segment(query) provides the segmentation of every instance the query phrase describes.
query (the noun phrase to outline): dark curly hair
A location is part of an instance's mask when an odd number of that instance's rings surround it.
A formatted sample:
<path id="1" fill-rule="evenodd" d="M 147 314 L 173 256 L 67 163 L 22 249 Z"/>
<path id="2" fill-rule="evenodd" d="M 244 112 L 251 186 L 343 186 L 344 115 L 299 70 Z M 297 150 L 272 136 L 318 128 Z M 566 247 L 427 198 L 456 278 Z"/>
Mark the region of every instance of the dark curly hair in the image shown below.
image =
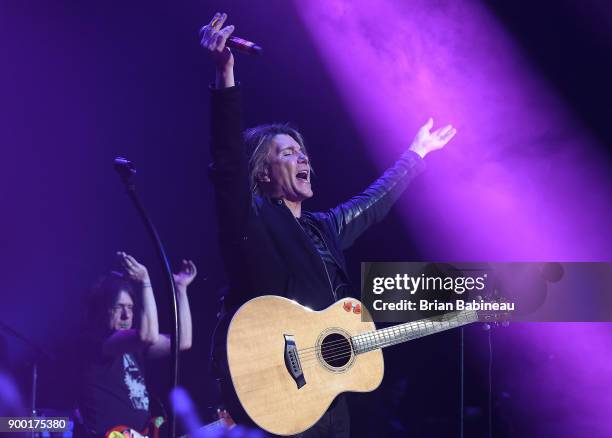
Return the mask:
<path id="1" fill-rule="evenodd" d="M 124 291 L 130 295 L 136 307 L 138 303 L 134 289 L 131 282 L 125 278 L 121 273 L 113 271 L 99 278 L 94 285 L 91 290 L 87 305 L 87 325 L 94 330 L 106 329 L 108 322 L 108 312 L 117 302 L 120 292 Z M 139 312 L 134 312 L 135 316 Z"/>

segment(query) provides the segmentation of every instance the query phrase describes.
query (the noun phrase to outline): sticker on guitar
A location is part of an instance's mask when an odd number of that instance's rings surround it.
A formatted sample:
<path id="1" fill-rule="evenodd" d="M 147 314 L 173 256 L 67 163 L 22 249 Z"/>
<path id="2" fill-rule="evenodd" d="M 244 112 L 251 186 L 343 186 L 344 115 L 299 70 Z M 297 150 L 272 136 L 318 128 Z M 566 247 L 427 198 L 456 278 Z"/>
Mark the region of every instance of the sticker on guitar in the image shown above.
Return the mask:
<path id="1" fill-rule="evenodd" d="M 351 311 L 356 314 L 361 314 L 361 304 L 350 301 L 345 301 L 343 304 L 343 309 L 347 312 L 351 312 Z"/>

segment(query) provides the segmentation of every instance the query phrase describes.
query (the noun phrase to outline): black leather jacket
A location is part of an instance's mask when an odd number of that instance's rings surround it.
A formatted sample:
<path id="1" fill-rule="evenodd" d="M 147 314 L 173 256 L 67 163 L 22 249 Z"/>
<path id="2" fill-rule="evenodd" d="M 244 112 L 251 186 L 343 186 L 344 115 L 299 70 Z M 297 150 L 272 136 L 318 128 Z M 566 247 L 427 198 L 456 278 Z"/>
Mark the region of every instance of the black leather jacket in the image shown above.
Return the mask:
<path id="1" fill-rule="evenodd" d="M 248 179 L 248 160 L 242 139 L 241 104 L 240 90 L 238 86 L 219 90 L 212 89 L 212 151 L 213 163 L 210 167 L 210 174 L 215 190 L 216 212 L 219 224 L 221 253 L 229 279 L 229 291 L 224 301 L 230 312 L 253 297 L 266 294 L 280 295 L 297 301 L 315 310 L 325 308 L 335 300 L 325 265 L 312 243 L 283 201 L 251 194 Z M 302 212 L 312 219 L 344 276 L 348 276 L 343 253 L 365 230 L 382 219 L 408 184 L 425 167 L 422 158 L 407 150 L 396 163 L 362 193 L 325 212 Z"/>

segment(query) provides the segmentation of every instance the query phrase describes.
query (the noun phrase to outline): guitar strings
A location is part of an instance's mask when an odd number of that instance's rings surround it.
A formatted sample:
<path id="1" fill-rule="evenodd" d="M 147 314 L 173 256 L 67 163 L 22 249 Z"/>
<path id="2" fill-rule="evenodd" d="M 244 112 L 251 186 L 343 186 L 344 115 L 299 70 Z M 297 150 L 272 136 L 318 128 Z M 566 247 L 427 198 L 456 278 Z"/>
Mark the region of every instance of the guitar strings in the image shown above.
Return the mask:
<path id="1" fill-rule="evenodd" d="M 392 329 L 394 330 L 385 329 L 368 332 L 357 335 L 351 337 L 350 340 L 359 340 L 364 339 L 367 341 L 375 341 L 389 335 L 395 335 L 410 334 L 413 332 L 427 330 L 434 327 L 427 327 L 427 323 L 433 323 L 428 321 L 417 325 L 404 328 Z M 332 341 L 325 345 L 331 345 L 348 342 L 349 338 L 344 338 L 336 341 Z M 302 349 L 298 349 L 298 353 L 306 352 L 318 348 L 317 346 L 313 346 Z"/>
<path id="2" fill-rule="evenodd" d="M 298 349 L 298 354 L 307 353 L 318 348 L 328 347 L 331 346 L 339 344 L 353 343 L 352 342 L 351 340 L 356 338 L 358 336 L 354 336 L 350 338 L 345 338 L 327 343 L 317 346 L 307 347 L 303 349 Z"/>
<path id="3" fill-rule="evenodd" d="M 349 357 L 354 350 L 353 343 L 346 339 L 333 341 L 320 347 L 320 349 L 315 351 L 309 351 L 299 355 L 300 361 L 306 362 L 319 356 L 319 354 L 325 359 L 332 360 L 340 357 L 348 353 Z M 376 344 L 376 348 L 381 348 L 384 346 L 391 345 L 398 342 L 400 340 L 396 338 L 392 339 L 389 339 L 380 344 Z M 310 347 L 303 350 L 298 350 L 298 354 L 300 351 L 317 349 L 317 347 Z M 372 334 L 372 341 L 377 341 Z M 332 349 L 328 347 L 334 345 Z M 333 355 L 329 356 L 330 352 Z M 374 346 L 375 342 L 371 344 Z M 350 339 L 356 338 L 354 337 Z"/>
<path id="4" fill-rule="evenodd" d="M 389 334 L 396 335 L 405 333 L 407 334 L 415 331 L 415 328 L 411 328 L 407 329 L 398 329 L 391 332 L 380 332 L 378 331 L 368 332 L 353 336 L 349 338 L 345 338 L 324 344 L 325 346 L 329 346 L 340 343 L 344 344 L 356 340 L 360 341 L 363 340 L 370 341 L 374 341 L 383 338 Z M 297 349 L 298 353 L 306 353 L 316 349 L 322 347 L 322 346 L 316 346 L 308 347 L 301 349 Z M 424 328 L 417 328 L 421 330 Z"/>
<path id="5" fill-rule="evenodd" d="M 316 354 L 320 350 L 325 350 L 325 352 L 332 351 L 336 349 L 345 347 L 347 344 L 351 346 L 350 348 L 352 349 L 353 341 L 361 335 L 357 335 L 350 338 L 345 338 L 340 340 L 334 341 L 318 346 L 308 347 L 303 349 L 297 350 L 298 354 L 300 358 L 307 357 L 312 354 Z"/>
<path id="6" fill-rule="evenodd" d="M 379 331 L 368 332 L 353 336 L 350 338 L 345 338 L 324 344 L 325 347 L 336 346 L 339 344 L 345 345 L 347 343 L 353 344 L 353 341 L 360 341 L 365 340 L 365 342 L 375 342 L 386 336 L 393 335 L 408 335 L 415 331 L 426 329 L 426 327 L 411 327 L 406 329 L 398 329 L 391 332 L 377 332 Z M 323 348 L 323 345 L 319 346 L 314 346 L 296 350 L 300 356 L 310 353 L 316 353 L 316 348 Z"/>
<path id="7" fill-rule="evenodd" d="M 331 349 L 321 349 L 321 355 L 324 360 L 333 360 L 352 355 L 355 350 L 351 344 L 344 343 L 343 345 L 335 347 Z M 374 349 L 382 348 L 401 342 L 402 339 L 394 338 L 396 339 L 389 339 L 379 344 L 372 344 L 371 347 L 375 347 Z M 300 361 L 305 363 L 309 362 L 313 359 L 317 358 L 319 356 L 316 351 L 315 354 L 305 355 L 300 355 Z M 333 353 L 330 357 L 329 353 Z"/>
<path id="8" fill-rule="evenodd" d="M 353 349 L 348 350 L 344 350 L 343 352 L 339 352 L 339 354 L 333 355 L 323 359 L 331 360 L 349 357 L 353 354 Z M 379 349 L 387 347 L 398 343 L 398 338 L 393 340 L 389 340 L 380 344 L 376 345 L 374 349 Z M 303 362 L 307 364 L 311 364 L 313 357 L 309 357 Z M 371 349 L 367 351 L 372 351 Z"/>
<path id="9" fill-rule="evenodd" d="M 349 349 L 344 349 L 343 351 L 339 351 L 335 354 L 327 357 L 322 358 L 327 361 L 332 360 L 337 360 L 343 358 L 350 357 L 353 353 L 353 349 L 351 348 Z M 396 338 L 394 339 L 390 339 L 386 341 L 379 344 L 375 345 L 375 349 L 379 349 L 396 344 L 401 340 Z M 306 356 L 303 361 L 304 364 L 309 365 L 313 363 L 313 359 L 317 359 L 318 357 Z M 437 333 L 437 330 L 435 330 L 429 334 Z M 429 329 L 434 328 L 433 326 Z"/>
<path id="10" fill-rule="evenodd" d="M 353 354 L 353 349 L 348 349 L 350 350 L 345 350 L 334 355 L 327 357 L 322 358 L 327 361 L 332 360 L 336 360 L 349 357 Z M 396 344 L 396 340 L 392 341 L 388 341 L 376 346 L 376 349 L 382 348 Z M 317 359 L 317 357 L 309 357 L 302 362 L 306 365 L 314 364 L 313 359 Z M 304 366 L 301 367 L 304 368 Z"/>
<path id="11" fill-rule="evenodd" d="M 349 339 L 345 338 L 325 344 L 326 349 L 319 345 L 321 355 L 324 359 L 331 360 L 338 359 L 342 357 L 350 356 L 354 350 L 352 341 L 357 338 L 366 339 L 366 342 L 372 342 L 372 346 L 376 349 L 381 348 L 395 344 L 401 340 L 396 337 L 392 339 L 388 339 L 379 344 L 380 336 L 386 336 L 389 334 L 396 335 L 404 335 L 400 337 L 412 335 L 416 332 L 427 332 L 433 329 L 432 333 L 437 332 L 440 327 L 422 325 L 422 327 L 416 326 L 405 329 L 400 329 L 382 333 L 376 332 L 369 332 L 354 336 Z M 317 346 L 298 350 L 298 353 L 303 352 L 299 355 L 300 361 L 307 363 L 318 357 Z M 325 354 L 331 353 L 335 353 L 326 357 Z M 333 345 L 333 349 L 328 347 Z M 451 322 L 449 321 L 439 321 L 442 322 Z"/>
<path id="12" fill-rule="evenodd" d="M 346 350 L 348 346 L 348 350 L 352 351 L 353 349 L 351 345 L 351 344 L 344 343 L 341 345 L 337 345 L 332 348 L 329 348 L 326 344 L 325 348 L 321 348 L 321 349 L 313 352 L 309 352 L 305 354 L 301 355 L 299 355 L 301 361 L 303 359 L 308 359 L 314 355 L 318 355 L 319 351 L 321 355 L 329 354 L 330 353 L 334 353 L 338 350 Z"/>
<path id="13" fill-rule="evenodd" d="M 348 348 L 343 348 L 337 347 L 335 352 L 330 356 L 325 356 L 322 352 L 321 355 L 324 361 L 338 360 L 344 358 L 349 357 L 354 354 L 354 349 L 350 347 Z M 372 345 L 373 349 L 381 349 L 401 342 L 401 340 L 396 338 L 397 339 L 391 339 L 376 345 Z M 300 357 L 301 364 L 308 365 L 312 364 L 315 359 L 318 359 L 318 354 Z M 329 353 L 329 351 L 325 351 L 325 353 Z"/>
<path id="14" fill-rule="evenodd" d="M 327 343 L 320 346 L 315 346 L 297 350 L 300 359 L 304 358 L 306 359 L 313 355 L 317 355 L 319 350 L 326 353 L 332 352 L 341 348 L 345 348 L 348 344 L 350 349 L 353 350 L 354 341 L 360 341 L 365 340 L 366 343 L 371 343 L 373 344 L 380 340 L 381 337 L 387 336 L 387 333 L 368 332 L 363 334 L 357 335 L 350 338 L 345 338 Z M 408 335 L 413 333 L 414 329 L 400 331 L 398 330 L 391 333 L 394 335 Z"/>
<path id="15" fill-rule="evenodd" d="M 349 338 L 345 338 L 325 344 L 325 346 L 330 346 L 336 344 L 350 342 L 354 340 L 361 340 L 365 338 L 366 342 L 373 341 L 375 342 L 387 336 L 409 335 L 416 331 L 417 332 L 427 331 L 432 329 L 441 328 L 432 325 L 435 323 L 446 323 L 450 325 L 446 328 L 452 328 L 452 322 L 457 322 L 462 323 L 461 318 L 457 318 L 453 321 L 453 319 L 436 321 L 417 321 L 413 324 L 404 328 L 399 328 L 389 331 L 389 328 L 360 334 Z M 323 346 L 313 346 L 302 349 L 298 349 L 298 354 L 302 353 L 306 354 Z M 465 323 L 470 322 L 469 318 L 465 318 Z M 427 324 L 432 324 L 428 328 Z"/>

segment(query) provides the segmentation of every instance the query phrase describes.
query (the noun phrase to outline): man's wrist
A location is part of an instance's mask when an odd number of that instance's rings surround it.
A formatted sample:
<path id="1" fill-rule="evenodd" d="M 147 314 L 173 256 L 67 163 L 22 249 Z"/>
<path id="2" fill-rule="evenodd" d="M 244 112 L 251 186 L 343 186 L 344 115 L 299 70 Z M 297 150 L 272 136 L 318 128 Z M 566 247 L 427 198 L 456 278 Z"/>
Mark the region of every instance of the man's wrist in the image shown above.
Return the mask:
<path id="1" fill-rule="evenodd" d="M 151 288 L 152 286 L 151 282 L 149 277 L 146 277 L 146 278 L 139 280 L 139 283 L 142 288 Z"/>
<path id="2" fill-rule="evenodd" d="M 422 158 L 424 158 L 426 155 L 427 154 L 425 150 L 424 149 L 417 146 L 412 145 L 409 149 L 409 151 L 411 151 L 415 153 L 421 157 Z"/>
<path id="3" fill-rule="evenodd" d="M 227 88 L 235 86 L 233 67 L 228 67 L 230 68 L 217 69 L 216 74 L 216 79 L 215 84 L 217 89 Z"/>

